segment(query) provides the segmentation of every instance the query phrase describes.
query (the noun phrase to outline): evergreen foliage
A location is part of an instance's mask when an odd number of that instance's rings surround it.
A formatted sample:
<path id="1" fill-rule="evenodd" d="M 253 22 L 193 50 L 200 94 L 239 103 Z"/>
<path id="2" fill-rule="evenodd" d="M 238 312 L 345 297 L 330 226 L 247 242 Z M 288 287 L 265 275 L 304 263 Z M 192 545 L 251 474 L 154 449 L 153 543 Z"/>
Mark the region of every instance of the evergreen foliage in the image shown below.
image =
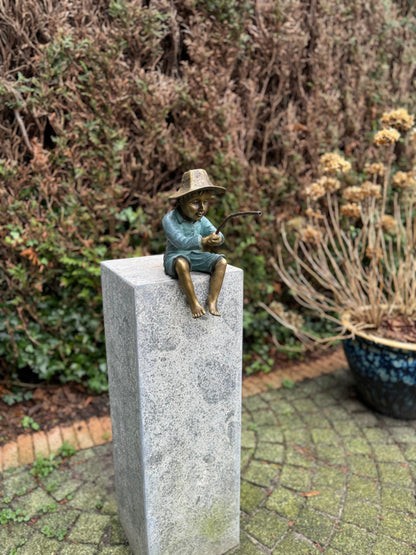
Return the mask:
<path id="1" fill-rule="evenodd" d="M 167 192 L 178 183 L 183 172 L 194 167 L 205 167 L 213 181 L 229 189 L 212 220 L 237 209 L 261 209 L 265 215 L 261 221 L 241 220 L 227 230 L 228 260 L 246 269 L 246 340 L 268 344 L 267 326 L 261 336 L 249 325 L 258 323 L 255 305 L 260 300 L 267 302 L 282 289 L 266 260 L 273 256 L 280 219 L 299 210 L 303 188 L 313 181 L 320 155 L 341 145 L 344 155 L 362 165 L 368 153 L 360 138 L 370 133 L 378 116 L 388 107 L 404 106 L 414 113 L 415 9 L 405 1 L 345 0 L 289 0 L 256 2 L 248 0 L 153 0 L 3 0 L 0 9 L 0 48 L 2 63 L 0 78 L 0 177 L 0 358 L 10 375 L 28 367 L 42 379 L 80 380 L 97 392 L 107 388 L 99 274 L 100 260 L 161 253 L 164 241 L 160 220 L 168 205 Z"/>

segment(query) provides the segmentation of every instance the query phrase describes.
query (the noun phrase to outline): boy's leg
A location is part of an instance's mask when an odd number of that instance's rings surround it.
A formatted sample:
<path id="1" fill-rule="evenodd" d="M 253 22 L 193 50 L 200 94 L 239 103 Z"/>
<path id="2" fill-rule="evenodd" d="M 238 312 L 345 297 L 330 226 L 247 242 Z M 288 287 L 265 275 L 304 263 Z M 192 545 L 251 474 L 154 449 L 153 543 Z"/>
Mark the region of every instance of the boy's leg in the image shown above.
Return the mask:
<path id="1" fill-rule="evenodd" d="M 214 271 L 212 274 L 210 284 L 210 289 L 207 301 L 208 308 L 210 313 L 217 316 L 221 316 L 221 314 L 218 310 L 217 304 L 218 298 L 222 285 L 227 265 L 227 262 L 225 258 L 220 258 L 216 264 Z"/>
<path id="2" fill-rule="evenodd" d="M 186 296 L 191 309 L 192 317 L 195 318 L 199 318 L 205 314 L 205 310 L 200 304 L 196 296 L 194 289 L 193 284 L 190 273 L 189 263 L 183 258 L 179 257 L 175 264 L 175 269 Z"/>

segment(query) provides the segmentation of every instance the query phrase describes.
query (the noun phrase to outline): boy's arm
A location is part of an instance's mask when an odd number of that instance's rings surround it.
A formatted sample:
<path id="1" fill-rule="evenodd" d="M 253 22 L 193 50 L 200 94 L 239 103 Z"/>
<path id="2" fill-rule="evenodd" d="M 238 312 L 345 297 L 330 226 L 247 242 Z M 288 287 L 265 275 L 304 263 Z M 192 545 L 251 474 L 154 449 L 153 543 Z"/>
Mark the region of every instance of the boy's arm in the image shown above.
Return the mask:
<path id="1" fill-rule="evenodd" d="M 204 217 L 201 221 L 202 225 L 202 233 L 204 237 L 204 239 L 208 237 L 213 235 L 212 239 L 214 239 L 214 243 L 210 244 L 209 246 L 219 245 L 223 244 L 225 239 L 221 231 L 219 234 L 215 234 L 216 228 L 208 219 L 209 218 Z M 219 242 L 218 240 L 218 235 L 220 238 Z"/>

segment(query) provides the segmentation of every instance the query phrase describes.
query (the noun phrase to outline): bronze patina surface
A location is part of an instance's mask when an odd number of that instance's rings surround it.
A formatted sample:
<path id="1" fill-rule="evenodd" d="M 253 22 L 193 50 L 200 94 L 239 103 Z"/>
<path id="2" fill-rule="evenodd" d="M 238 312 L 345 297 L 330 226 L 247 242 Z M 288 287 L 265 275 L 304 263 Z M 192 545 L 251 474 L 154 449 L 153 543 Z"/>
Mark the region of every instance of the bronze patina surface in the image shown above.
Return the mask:
<path id="1" fill-rule="evenodd" d="M 209 313 L 216 316 L 222 316 L 217 305 L 226 269 L 227 263 L 225 255 L 206 252 L 210 249 L 224 243 L 224 237 L 206 217 L 209 206 L 209 202 L 213 195 L 225 193 L 225 189 L 212 184 L 205 170 L 198 169 L 189 171 L 184 174 L 179 189 L 169 197 L 177 202 L 173 211 L 168 212 L 163 219 L 163 225 L 167 239 L 167 244 L 164 260 L 165 272 L 173 277 L 178 278 L 185 293 L 190 307 L 193 318 L 200 318 L 207 312 L 196 296 L 191 276 L 191 269 L 211 273 L 210 287 L 206 303 Z"/>
<path id="2" fill-rule="evenodd" d="M 224 237 L 221 230 L 228 221 L 238 216 L 249 215 L 262 216 L 261 211 L 247 211 L 234 213 L 227 216 L 219 226 L 215 227 L 206 217 L 209 207 L 209 202 L 213 195 L 223 194 L 226 189 L 212 184 L 205 170 L 201 169 L 195 169 L 184 173 L 180 186 L 169 198 L 176 201 L 174 209 L 166 214 L 162 222 L 167 239 L 167 244 L 164 259 L 165 272 L 172 277 L 179 280 L 188 300 L 193 318 L 199 318 L 206 314 L 205 309 L 196 296 L 191 276 L 191 270 L 206 272 L 211 274 L 210 287 L 206 303 L 209 313 L 216 316 L 221 316 L 218 306 L 218 298 L 222 285 L 227 265 L 225 255 L 213 252 L 215 248 L 224 243 Z"/>

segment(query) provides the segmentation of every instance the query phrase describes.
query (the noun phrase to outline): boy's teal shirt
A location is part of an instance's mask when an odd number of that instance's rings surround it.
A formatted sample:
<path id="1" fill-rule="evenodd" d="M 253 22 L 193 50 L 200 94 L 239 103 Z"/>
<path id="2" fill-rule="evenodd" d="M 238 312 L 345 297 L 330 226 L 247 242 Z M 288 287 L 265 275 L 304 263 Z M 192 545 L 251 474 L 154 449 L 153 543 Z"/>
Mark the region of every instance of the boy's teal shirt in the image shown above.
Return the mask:
<path id="1" fill-rule="evenodd" d="M 202 238 L 207 236 L 216 231 L 216 227 L 204 216 L 200 221 L 191 222 L 184 219 L 177 208 L 165 214 L 162 223 L 167 239 L 165 255 L 176 254 L 187 254 L 192 251 L 198 251 L 202 250 Z M 221 245 L 224 241 L 224 236 L 220 233 L 222 240 Z"/>
<path id="2" fill-rule="evenodd" d="M 164 259 L 165 267 L 170 267 L 172 260 L 182 255 L 188 257 L 193 253 L 202 251 L 202 238 L 207 236 L 216 231 L 216 227 L 204 216 L 200 221 L 191 221 L 185 220 L 177 208 L 165 214 L 162 223 L 166 235 L 167 241 Z M 212 257 L 212 253 L 202 253 L 207 255 L 207 259 Z M 220 233 L 222 240 L 221 245 L 224 241 L 224 235 Z"/>

